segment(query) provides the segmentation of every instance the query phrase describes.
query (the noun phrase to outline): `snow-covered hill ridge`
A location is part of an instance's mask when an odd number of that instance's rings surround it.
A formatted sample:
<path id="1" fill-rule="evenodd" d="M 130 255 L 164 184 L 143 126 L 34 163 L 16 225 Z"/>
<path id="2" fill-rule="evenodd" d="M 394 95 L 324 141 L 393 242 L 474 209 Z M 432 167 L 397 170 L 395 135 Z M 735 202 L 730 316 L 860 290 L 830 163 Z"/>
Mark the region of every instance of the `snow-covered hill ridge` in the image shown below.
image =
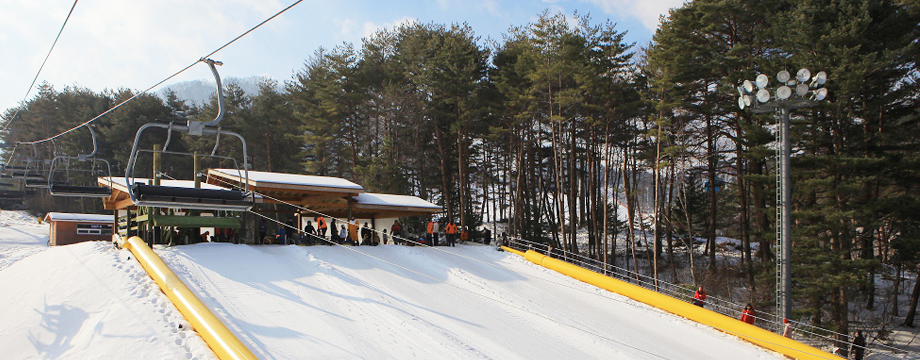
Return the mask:
<path id="1" fill-rule="evenodd" d="M 778 358 L 776 355 L 737 339 L 533 265 L 520 258 L 482 246 L 462 246 L 452 249 L 390 246 L 345 248 L 341 247 L 251 246 L 224 244 L 200 244 L 160 250 L 161 256 L 201 298 L 261 358 L 412 358 L 579 359 L 610 358 L 637 359 L 683 358 L 736 359 Z"/>
<path id="2" fill-rule="evenodd" d="M 774 359 L 780 357 L 734 337 L 648 307 L 531 264 L 523 259 L 483 246 L 459 246 L 451 249 L 395 246 L 341 247 L 255 246 L 209 243 L 157 249 L 158 253 L 221 320 L 260 358 L 271 359 L 576 359 Z M 212 354 L 128 252 L 115 250 L 109 243 L 87 243 L 47 248 L 47 225 L 40 225 L 30 217 L 20 222 L 0 230 L 0 260 L 8 259 L 12 247 L 32 249 L 32 255 L 20 257 L 0 270 L 0 288 L 11 289 L 0 294 L 0 349 L 4 349 L 4 358 L 120 358 L 211 359 Z"/>

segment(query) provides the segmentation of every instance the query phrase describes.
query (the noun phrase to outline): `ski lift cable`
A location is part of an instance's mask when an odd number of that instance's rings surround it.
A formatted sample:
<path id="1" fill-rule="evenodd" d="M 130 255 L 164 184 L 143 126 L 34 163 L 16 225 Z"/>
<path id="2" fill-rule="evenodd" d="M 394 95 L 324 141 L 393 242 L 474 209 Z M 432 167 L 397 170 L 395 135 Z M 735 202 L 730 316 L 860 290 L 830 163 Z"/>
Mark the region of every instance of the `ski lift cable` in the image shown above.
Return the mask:
<path id="1" fill-rule="evenodd" d="M 631 348 L 661 359 L 670 359 L 665 357 L 603 335 L 574 325 L 563 323 L 547 316 L 515 305 L 504 300 L 499 299 L 461 287 L 458 285 L 419 272 L 370 254 L 361 251 L 351 246 L 336 243 L 322 237 L 322 240 L 332 244 L 349 250 L 372 259 L 380 261 L 409 272 L 452 287 L 457 289 L 486 299 L 511 308 L 537 316 L 560 325 L 590 334 L 602 339 Z M 725 329 L 716 327 L 717 329 L 734 335 L 740 338 L 754 340 L 800 352 L 807 353 L 766 340 L 745 335 Z M 254 211 L 248 209 L 248 212 L 265 219 L 300 232 L 297 228 Z M 540 278 L 538 275 L 538 279 L 544 280 L 570 288 L 575 288 L 546 279 Z M 809 354 L 824 359 L 835 359 L 817 354 L 808 353 Z M 447 251 L 444 252 L 465 258 L 467 257 Z M 629 304 L 628 302 L 619 300 L 614 298 L 609 298 L 622 303 Z M 511 270 L 492 264 L 489 264 L 510 271 Z M 480 262 L 482 260 L 468 258 Z M 314 212 L 321 215 L 325 215 L 315 211 Z M 329 218 L 337 219 L 334 216 Z M 288 204 L 296 207 L 296 205 Z"/>
<path id="2" fill-rule="evenodd" d="M 50 141 L 69 133 L 89 124 L 115 110 L 127 103 L 133 100 L 186 71 L 200 62 L 205 62 L 211 56 L 227 47 L 248 34 L 302 2 L 304 0 L 298 0 L 268 18 L 211 52 L 175 73 L 125 100 L 117 104 L 100 114 L 80 124 L 58 134 L 44 139 L 31 141 L 20 141 L 16 144 L 35 144 Z"/>
<path id="3" fill-rule="evenodd" d="M 393 239 L 399 239 L 408 243 L 412 243 L 417 246 L 421 246 L 430 248 L 458 257 L 507 271 L 514 271 L 493 263 L 488 262 L 475 258 L 459 254 L 404 237 L 390 234 Z M 301 206 L 264 194 L 254 191 L 251 192 L 265 198 L 305 211 L 321 216 L 343 222 L 344 224 L 348 224 L 347 220 L 331 216 L 322 212 Z M 597 292 L 593 292 L 585 289 L 558 282 L 548 278 L 543 278 L 538 276 L 541 280 L 577 291 L 600 296 Z M 238 188 L 237 186 L 225 180 L 215 177 L 208 177 L 214 179 L 234 188 Z M 290 228 L 299 234 L 303 234 L 303 230 L 287 224 L 281 224 L 284 226 Z M 374 229 L 370 230 L 381 235 L 383 230 Z M 323 241 L 333 244 L 338 244 L 322 237 Z M 614 299 L 614 300 L 629 304 L 631 303 Z M 171 178 L 166 174 L 161 175 Z M 273 218 L 272 221 L 277 222 Z"/>
<path id="4" fill-rule="evenodd" d="M 40 74 L 47 62 L 66 25 L 74 10 L 77 4 L 78 0 L 75 0 L 57 35 L 40 67 L 32 81 L 20 104 L 24 103 L 29 94 L 33 88 Z M 6 130 L 9 125 L 16 117 L 23 107 L 24 106 L 19 106 L 11 117 L 4 125 L 0 131 Z"/>
<path id="5" fill-rule="evenodd" d="M 490 299 L 487 295 L 480 294 L 461 288 L 460 287 L 412 270 L 366 253 L 360 251 L 350 246 L 346 246 L 326 239 L 323 237 L 318 237 L 325 242 L 345 248 L 363 255 L 389 264 L 405 270 L 483 297 Z M 423 246 L 435 249 L 451 255 L 481 263 L 500 269 L 508 271 L 514 271 L 504 267 L 478 259 L 451 252 L 403 237 L 392 235 L 394 239 L 398 238 L 404 241 L 411 242 L 419 246 Z M 341 221 L 348 224 L 347 220 L 337 218 L 321 212 L 253 191 L 254 193 L 277 202 L 322 216 Z M 574 290 L 594 295 L 603 296 L 596 292 L 589 291 L 536 275 L 538 279 Z M 250 209 L 248 212 L 293 230 L 300 234 L 304 232 L 294 226 L 282 222 L 256 212 Z M 592 333 L 586 330 L 582 329 L 550 319 L 540 314 L 536 315 L 557 323 L 590 333 L 601 338 L 622 344 L 622 343 L 598 334 Z M 726 329 L 718 328 L 720 330 L 731 333 L 739 337 L 744 338 L 761 341 L 766 343 L 775 344 L 769 341 L 758 339 L 733 332 Z M 618 299 L 614 297 L 603 297 L 629 305 L 636 305 L 636 303 Z M 501 300 L 492 299 L 502 304 L 530 313 L 527 309 L 518 308 Z M 236 186 L 225 180 L 215 177 L 208 177 L 222 182 L 235 188 Z M 370 230 L 377 233 L 382 233 L 382 230 L 372 229 Z M 633 347 L 627 344 L 623 344 L 640 351 L 644 350 Z M 650 355 L 665 359 L 664 357 L 649 353 Z"/>
<path id="6" fill-rule="evenodd" d="M 347 249 L 356 253 L 428 279 L 483 298 L 501 305 L 533 315 L 562 326 L 593 335 L 598 338 L 612 342 L 644 353 L 656 358 L 668 360 L 671 358 L 648 351 L 627 343 L 572 324 L 564 323 L 535 311 L 530 310 L 512 303 L 508 301 L 492 297 L 488 295 L 471 290 L 449 282 L 420 272 L 373 255 L 363 252 L 353 247 L 332 242 L 332 244 Z M 291 226 L 249 209 L 249 212 L 263 218 L 277 223 L 282 226 L 291 227 Z"/>

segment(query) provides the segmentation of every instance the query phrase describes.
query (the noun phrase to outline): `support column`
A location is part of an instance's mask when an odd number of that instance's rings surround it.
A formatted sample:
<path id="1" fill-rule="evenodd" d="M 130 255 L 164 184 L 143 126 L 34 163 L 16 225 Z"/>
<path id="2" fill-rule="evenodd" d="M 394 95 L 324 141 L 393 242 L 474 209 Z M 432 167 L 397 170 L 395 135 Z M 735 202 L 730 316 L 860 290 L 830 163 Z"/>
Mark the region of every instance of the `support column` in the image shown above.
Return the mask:
<path id="1" fill-rule="evenodd" d="M 789 115 L 790 109 L 784 108 L 780 108 L 782 117 L 781 126 L 781 138 L 782 146 L 781 169 L 782 173 L 781 182 L 781 201 L 782 211 L 781 228 L 781 244 L 782 248 L 781 255 L 777 260 L 781 262 L 782 270 L 782 315 L 784 319 L 789 319 L 792 311 L 791 288 L 791 251 L 792 253 L 791 239 L 791 145 Z"/>

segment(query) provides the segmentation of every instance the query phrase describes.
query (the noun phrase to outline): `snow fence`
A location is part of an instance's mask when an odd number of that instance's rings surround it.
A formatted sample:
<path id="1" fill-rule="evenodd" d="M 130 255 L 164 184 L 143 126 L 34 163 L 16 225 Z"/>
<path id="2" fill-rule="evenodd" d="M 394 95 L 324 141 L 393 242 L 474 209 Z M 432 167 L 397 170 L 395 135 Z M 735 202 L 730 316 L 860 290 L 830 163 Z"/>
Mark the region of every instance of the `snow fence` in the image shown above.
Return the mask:
<path id="1" fill-rule="evenodd" d="M 232 359 L 257 359 L 255 355 L 208 309 L 142 239 L 135 236 L 123 241 L 115 234 L 116 240 L 120 247 L 131 251 L 137 260 L 170 300 L 205 341 L 219 359 L 225 360 Z"/>
<path id="2" fill-rule="evenodd" d="M 741 321 L 695 305 L 625 282 L 550 257 L 529 249 L 526 253 L 502 246 L 503 250 L 523 256 L 526 260 L 576 279 L 660 309 L 686 318 L 736 336 L 760 346 L 780 353 L 796 359 L 809 360 L 843 359 L 843 358 Z"/>

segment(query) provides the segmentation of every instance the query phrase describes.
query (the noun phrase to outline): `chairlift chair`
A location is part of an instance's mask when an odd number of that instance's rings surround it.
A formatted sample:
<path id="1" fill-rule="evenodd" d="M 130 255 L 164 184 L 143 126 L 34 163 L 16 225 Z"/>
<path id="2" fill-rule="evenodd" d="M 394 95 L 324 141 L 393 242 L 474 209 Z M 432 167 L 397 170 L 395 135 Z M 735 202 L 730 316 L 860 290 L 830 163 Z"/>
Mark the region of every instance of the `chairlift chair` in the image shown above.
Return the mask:
<path id="1" fill-rule="evenodd" d="M 167 139 L 162 151 L 157 152 L 195 157 L 195 154 L 166 151 L 173 131 L 184 133 L 195 136 L 216 136 L 215 145 L 210 157 L 226 158 L 215 155 L 222 135 L 234 136 L 242 142 L 243 161 L 242 174 L 248 181 L 248 158 L 246 142 L 242 136 L 234 132 L 223 130 L 218 125 L 224 115 L 224 103 L 220 78 L 215 66 L 223 64 L 210 59 L 201 59 L 208 64 L 216 80 L 218 104 L 218 113 L 215 119 L 209 122 L 188 121 L 186 125 L 178 125 L 174 123 L 147 123 L 138 128 L 126 170 L 125 182 L 131 201 L 137 206 L 166 208 L 241 212 L 251 209 L 254 204 L 254 195 L 249 189 L 247 180 L 243 189 L 209 189 L 154 185 L 135 182 L 134 171 L 139 152 L 153 152 L 138 149 L 143 132 L 150 128 L 161 128 L 167 130 Z M 237 164 L 235 159 L 230 158 Z"/>
<path id="2" fill-rule="evenodd" d="M 90 125 L 86 125 L 92 135 L 93 151 L 89 154 L 82 154 L 75 156 L 56 156 L 51 162 L 47 180 L 50 195 L 57 196 L 81 197 L 94 198 L 101 198 L 111 196 L 112 190 L 111 181 L 112 177 L 110 164 L 107 160 L 98 158 L 95 156 L 97 149 L 96 134 Z M 71 183 L 70 175 L 70 171 L 79 171 L 84 173 L 88 172 L 94 179 L 97 174 L 105 177 L 109 182 L 109 186 L 87 185 L 76 185 Z M 84 169 L 76 170 L 71 169 L 71 161 L 75 161 L 89 164 L 89 170 Z M 54 181 L 55 175 L 61 172 L 61 166 L 64 166 L 64 180 L 59 182 Z"/>
<path id="3" fill-rule="evenodd" d="M 50 166 L 51 160 L 39 159 L 37 155 L 37 151 L 33 148 L 35 156 L 27 159 L 25 169 L 22 171 L 21 176 L 23 183 L 27 188 L 49 188 L 48 173 L 47 171 Z"/>

